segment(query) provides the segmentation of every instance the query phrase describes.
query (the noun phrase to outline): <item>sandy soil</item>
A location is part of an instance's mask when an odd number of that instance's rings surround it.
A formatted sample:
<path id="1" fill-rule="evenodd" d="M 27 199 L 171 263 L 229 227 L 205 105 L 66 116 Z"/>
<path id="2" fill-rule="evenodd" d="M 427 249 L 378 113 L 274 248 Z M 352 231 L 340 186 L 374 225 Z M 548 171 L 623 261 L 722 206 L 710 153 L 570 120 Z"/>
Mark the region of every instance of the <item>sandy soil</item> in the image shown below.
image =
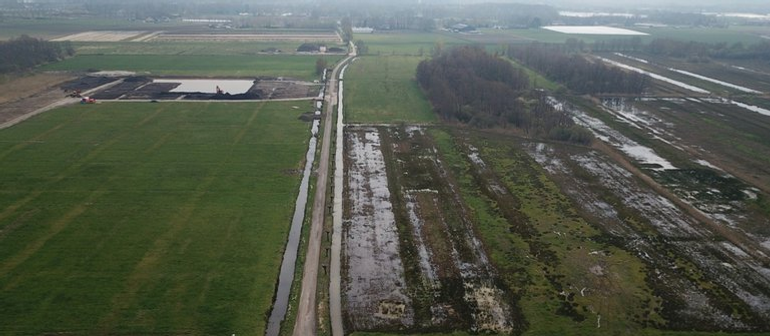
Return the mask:
<path id="1" fill-rule="evenodd" d="M 51 40 L 56 42 L 63 41 L 88 42 L 116 42 L 135 38 L 148 33 L 144 31 L 86 31 L 88 32 L 82 32 L 53 39 Z"/>

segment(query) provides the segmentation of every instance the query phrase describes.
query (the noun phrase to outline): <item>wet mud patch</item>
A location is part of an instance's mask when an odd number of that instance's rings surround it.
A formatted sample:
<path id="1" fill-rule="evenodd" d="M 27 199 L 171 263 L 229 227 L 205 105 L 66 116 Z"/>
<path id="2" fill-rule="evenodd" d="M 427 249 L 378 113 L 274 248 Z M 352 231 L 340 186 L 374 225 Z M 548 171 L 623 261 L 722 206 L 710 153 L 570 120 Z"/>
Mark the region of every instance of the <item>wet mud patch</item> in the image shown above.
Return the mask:
<path id="1" fill-rule="evenodd" d="M 388 173 L 385 187 L 392 191 L 389 195 L 399 241 L 398 257 L 403 267 L 403 277 L 399 279 L 405 286 L 408 299 L 388 300 L 383 293 L 369 297 L 368 305 L 379 308 L 365 323 L 361 323 L 361 314 L 350 310 L 356 308 L 348 302 L 346 315 L 353 330 L 387 331 L 408 330 L 412 332 L 448 330 L 509 333 L 513 332 L 513 307 L 508 291 L 500 284 L 498 276 L 474 230 L 474 220 L 468 207 L 460 196 L 452 177 L 443 163 L 432 139 L 423 129 L 411 127 L 372 128 L 350 127 L 346 129 L 346 180 L 349 184 L 345 207 L 351 222 L 363 208 L 376 209 L 382 206 L 374 205 L 362 207 L 362 198 L 357 196 L 356 186 L 360 169 L 356 167 L 359 158 L 368 155 L 365 143 L 369 140 L 372 149 L 379 148 L 386 166 L 368 167 L 366 176 Z M 352 277 L 353 259 L 348 256 L 348 282 Z M 359 243 L 352 237 L 345 236 L 347 246 Z M 349 291 L 345 296 L 349 300 L 353 299 Z M 374 187 L 370 195 L 377 194 Z"/>
<path id="2" fill-rule="evenodd" d="M 388 179 L 378 129 L 369 128 L 345 132 L 345 144 L 347 149 L 345 183 L 345 215 L 343 221 L 343 265 L 344 271 L 342 287 L 344 292 L 343 305 L 348 328 L 354 330 L 372 330 L 383 328 L 403 329 L 413 324 L 413 315 L 411 300 L 407 293 L 404 269 L 399 255 L 400 245 L 390 193 L 388 189 Z"/>
<path id="3" fill-rule="evenodd" d="M 645 265 L 645 279 L 657 298 L 662 300 L 659 312 L 667 321 L 659 327 L 681 330 L 768 330 L 767 322 L 770 284 L 764 265 L 737 246 L 714 233 L 629 173 L 606 157 L 592 150 L 541 143 L 529 143 L 524 146 L 527 153 L 541 165 L 586 218 L 601 231 L 593 239 L 635 254 Z M 733 185 L 730 180 L 720 175 L 706 174 L 700 178 L 710 181 L 715 186 L 725 183 Z M 691 180 L 690 171 L 665 171 L 675 177 L 684 175 L 687 181 Z M 738 193 L 742 186 L 736 186 L 734 197 L 740 197 Z"/>

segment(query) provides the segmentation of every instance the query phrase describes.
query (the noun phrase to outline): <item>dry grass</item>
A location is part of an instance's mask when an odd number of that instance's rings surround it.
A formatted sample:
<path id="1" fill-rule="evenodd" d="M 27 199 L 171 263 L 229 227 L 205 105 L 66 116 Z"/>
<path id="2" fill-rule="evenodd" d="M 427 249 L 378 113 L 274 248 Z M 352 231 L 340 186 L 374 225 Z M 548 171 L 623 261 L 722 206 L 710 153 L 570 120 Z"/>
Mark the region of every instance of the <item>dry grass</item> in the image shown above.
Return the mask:
<path id="1" fill-rule="evenodd" d="M 32 96 L 36 94 L 53 89 L 58 85 L 73 78 L 72 76 L 63 74 L 47 73 L 41 73 L 28 76 L 5 78 L 0 79 L 0 104 L 15 101 Z"/>

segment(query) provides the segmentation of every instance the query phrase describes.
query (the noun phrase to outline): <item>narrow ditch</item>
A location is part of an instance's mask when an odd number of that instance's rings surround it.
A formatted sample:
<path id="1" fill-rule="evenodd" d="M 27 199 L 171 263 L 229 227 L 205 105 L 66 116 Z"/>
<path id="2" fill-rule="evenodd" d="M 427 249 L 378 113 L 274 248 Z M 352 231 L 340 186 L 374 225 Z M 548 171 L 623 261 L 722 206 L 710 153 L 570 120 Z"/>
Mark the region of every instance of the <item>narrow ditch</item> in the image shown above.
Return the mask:
<path id="1" fill-rule="evenodd" d="M 314 161 L 318 139 L 319 121 L 315 120 L 312 125 L 311 135 L 306 156 L 306 162 L 295 207 L 294 213 L 288 239 L 283 258 L 275 298 L 270 316 L 268 322 L 266 333 L 267 336 L 277 336 L 280 331 L 281 322 L 284 320 L 287 310 L 290 291 L 293 280 L 298 250 L 301 228 L 304 218 L 308 196 L 309 179 Z"/>

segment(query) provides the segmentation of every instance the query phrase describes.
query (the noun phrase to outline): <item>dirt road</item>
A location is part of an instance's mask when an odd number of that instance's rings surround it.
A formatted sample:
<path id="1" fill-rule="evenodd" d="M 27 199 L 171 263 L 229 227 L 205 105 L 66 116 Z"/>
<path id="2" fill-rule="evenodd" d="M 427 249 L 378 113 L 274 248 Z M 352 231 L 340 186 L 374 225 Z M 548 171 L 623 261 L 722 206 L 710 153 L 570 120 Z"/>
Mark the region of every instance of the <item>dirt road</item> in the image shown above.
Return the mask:
<path id="1" fill-rule="evenodd" d="M 341 256 L 342 234 L 342 216 L 343 178 L 344 174 L 343 169 L 344 145 L 343 147 L 344 124 L 343 101 L 343 76 L 348 65 L 343 66 L 340 75 L 338 98 L 338 110 L 336 128 L 335 151 L 335 160 L 333 207 L 333 229 L 331 250 L 330 271 L 329 299 L 330 317 L 331 327 L 333 336 L 340 336 L 344 335 L 344 330 L 342 322 L 341 293 Z"/>
<path id="2" fill-rule="evenodd" d="M 339 70 L 355 56 L 355 50 L 351 43 L 351 52 L 348 57 L 339 63 L 333 70 L 326 89 L 327 98 L 324 116 L 324 127 L 320 159 L 318 169 L 316 190 L 311 217 L 311 225 L 307 255 L 304 263 L 301 291 L 294 328 L 293 335 L 298 336 L 317 335 L 317 309 L 316 296 L 320 251 L 326 202 L 326 194 L 328 178 L 329 158 L 332 128 L 332 116 L 337 82 L 336 80 Z"/>
<path id="3" fill-rule="evenodd" d="M 0 129 L 4 129 L 15 125 L 32 117 L 58 107 L 76 103 L 80 101 L 80 98 L 73 98 L 68 97 L 61 99 L 42 107 L 21 115 L 10 120 L 4 122 L 0 124 Z M 117 80 L 92 89 L 82 93 L 83 96 L 88 96 L 95 92 L 106 89 L 117 84 L 121 83 L 123 79 Z"/>

